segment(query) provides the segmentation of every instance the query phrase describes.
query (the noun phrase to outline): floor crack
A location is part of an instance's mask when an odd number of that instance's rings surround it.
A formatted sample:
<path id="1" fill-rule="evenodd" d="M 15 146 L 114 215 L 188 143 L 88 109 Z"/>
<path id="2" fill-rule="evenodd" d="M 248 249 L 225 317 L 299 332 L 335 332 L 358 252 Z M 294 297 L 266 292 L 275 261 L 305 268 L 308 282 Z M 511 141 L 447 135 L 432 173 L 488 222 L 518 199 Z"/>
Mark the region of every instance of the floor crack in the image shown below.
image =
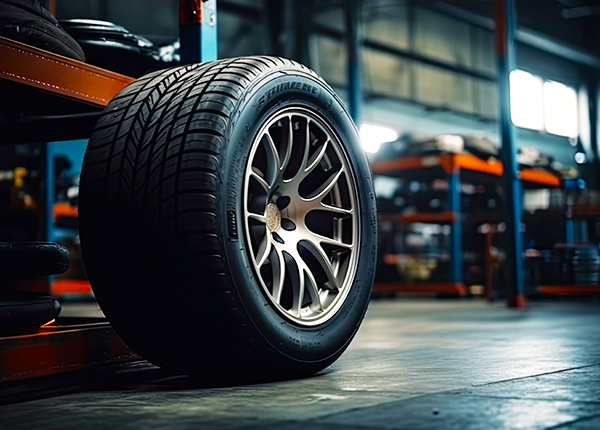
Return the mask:
<path id="1" fill-rule="evenodd" d="M 551 427 L 547 427 L 547 428 L 543 430 L 551 430 L 563 428 L 572 425 L 572 424 L 584 421 L 589 420 L 600 417 L 600 414 L 595 414 L 595 415 L 584 417 L 579 418 L 571 421 L 559 424 Z"/>
<path id="2" fill-rule="evenodd" d="M 525 379 L 555 374 L 581 369 L 597 366 L 600 366 L 600 362 L 592 364 L 581 366 L 565 369 L 542 373 L 534 375 L 525 376 L 513 378 L 508 379 L 499 381 L 489 382 L 481 384 L 472 385 L 472 387 L 478 387 L 491 385 L 520 380 Z"/>

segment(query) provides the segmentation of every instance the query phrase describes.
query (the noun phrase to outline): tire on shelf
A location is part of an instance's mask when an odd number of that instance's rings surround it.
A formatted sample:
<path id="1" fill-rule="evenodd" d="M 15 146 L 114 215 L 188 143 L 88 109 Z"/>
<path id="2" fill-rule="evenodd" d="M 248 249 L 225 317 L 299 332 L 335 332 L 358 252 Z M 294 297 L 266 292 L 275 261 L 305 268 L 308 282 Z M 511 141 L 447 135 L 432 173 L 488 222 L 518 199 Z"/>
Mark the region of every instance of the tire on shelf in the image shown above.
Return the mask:
<path id="1" fill-rule="evenodd" d="M 88 276 L 100 306 L 125 343 L 145 358 L 169 370 L 197 375 L 208 381 L 228 382 L 255 381 L 307 376 L 327 367 L 342 354 L 357 331 L 367 309 L 373 280 L 377 249 L 377 215 L 371 173 L 355 127 L 341 101 L 321 78 L 301 64 L 275 57 L 244 57 L 173 68 L 144 76 L 124 89 L 112 100 L 98 122 L 88 145 L 82 170 L 79 210 L 82 252 Z"/>

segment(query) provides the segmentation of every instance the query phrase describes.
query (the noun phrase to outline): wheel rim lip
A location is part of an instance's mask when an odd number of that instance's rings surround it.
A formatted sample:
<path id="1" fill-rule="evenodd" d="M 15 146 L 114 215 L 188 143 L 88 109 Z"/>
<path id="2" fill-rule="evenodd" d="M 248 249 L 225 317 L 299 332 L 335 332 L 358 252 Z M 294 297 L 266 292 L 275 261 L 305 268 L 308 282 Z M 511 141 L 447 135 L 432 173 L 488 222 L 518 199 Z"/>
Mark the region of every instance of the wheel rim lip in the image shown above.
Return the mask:
<path id="1" fill-rule="evenodd" d="M 299 325 L 308 327 L 320 325 L 328 321 L 336 315 L 348 297 L 358 268 L 359 255 L 361 246 L 360 205 L 357 182 L 350 158 L 341 143 L 342 139 L 330 124 L 328 120 L 320 114 L 303 106 L 291 106 L 271 114 L 263 123 L 253 138 L 250 151 L 244 171 L 243 186 L 243 198 L 244 236 L 247 243 L 245 248 L 255 276 L 270 304 L 286 319 Z M 272 126 L 278 121 L 287 117 L 291 120 L 292 116 L 302 116 L 307 119 L 318 124 L 319 128 L 326 133 L 344 170 L 353 212 L 352 217 L 352 240 L 353 245 L 346 272 L 336 297 L 322 312 L 313 316 L 302 318 L 302 311 L 298 317 L 282 306 L 272 295 L 261 274 L 254 255 L 249 223 L 248 195 L 250 178 L 249 174 L 257 151 L 261 144 L 261 140 Z M 293 139 L 292 145 L 299 144 Z M 267 206 L 271 203 L 267 197 Z M 269 235 L 269 228 L 265 226 Z M 301 306 L 301 310 L 307 308 Z M 339 187 L 337 183 L 334 188 Z M 324 290 L 319 288 L 319 292 Z"/>

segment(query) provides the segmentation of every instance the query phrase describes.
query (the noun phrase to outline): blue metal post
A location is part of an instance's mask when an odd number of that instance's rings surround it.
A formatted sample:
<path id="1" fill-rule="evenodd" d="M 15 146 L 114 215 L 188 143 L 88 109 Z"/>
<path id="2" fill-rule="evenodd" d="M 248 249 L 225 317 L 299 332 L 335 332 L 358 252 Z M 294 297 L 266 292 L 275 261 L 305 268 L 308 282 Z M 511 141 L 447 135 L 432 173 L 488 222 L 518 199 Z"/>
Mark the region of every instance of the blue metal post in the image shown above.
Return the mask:
<path id="1" fill-rule="evenodd" d="M 589 133 L 590 145 L 592 152 L 592 163 L 594 175 L 591 177 L 592 183 L 596 188 L 600 187 L 600 154 L 598 140 L 598 124 L 600 119 L 599 114 L 598 104 L 600 100 L 599 95 L 599 79 L 595 70 L 591 72 L 588 72 L 587 87 L 588 102 L 589 122 Z"/>
<path id="2" fill-rule="evenodd" d="M 41 161 L 43 172 L 44 185 L 43 188 L 43 210 L 42 231 L 41 235 L 43 241 L 54 241 L 54 168 L 54 164 L 53 143 L 45 143 L 42 147 L 42 152 Z"/>
<path id="3" fill-rule="evenodd" d="M 359 123 L 362 98 L 360 79 L 359 24 L 360 6 L 360 0 L 346 0 L 346 24 L 348 61 L 347 66 L 348 90 L 348 94 L 349 112 L 355 123 Z"/>
<path id="4" fill-rule="evenodd" d="M 565 223 L 566 235 L 565 242 L 570 245 L 574 244 L 574 220 L 570 217 L 566 219 Z"/>
<path id="5" fill-rule="evenodd" d="M 218 59 L 217 40 L 217 11 L 216 0 L 180 0 L 179 10 L 180 20 L 180 53 L 182 63 L 198 63 L 212 61 Z"/>
<path id="6" fill-rule="evenodd" d="M 565 242 L 570 245 L 574 244 L 576 240 L 575 237 L 575 231 L 576 225 L 580 222 L 586 222 L 588 221 L 578 220 L 576 221 L 573 217 L 573 207 L 569 205 L 567 210 L 567 214 L 565 222 Z M 564 197 L 566 201 L 568 201 L 572 191 L 576 193 L 587 188 L 587 182 L 582 178 L 575 178 L 571 179 L 567 178 L 564 181 Z M 592 159 L 594 163 L 594 166 L 597 166 L 597 158 L 595 155 Z M 597 153 L 596 149 L 592 146 L 593 154 Z M 593 181 L 596 178 L 592 178 Z"/>
<path id="7" fill-rule="evenodd" d="M 448 196 L 449 208 L 453 214 L 453 220 L 451 224 L 450 237 L 450 282 L 455 283 L 462 283 L 463 279 L 462 260 L 462 227 L 461 212 L 460 189 L 460 172 L 453 165 L 452 171 L 448 173 Z"/>
<path id="8" fill-rule="evenodd" d="M 589 242 L 588 223 L 584 221 L 582 221 L 577 224 L 579 224 L 578 233 L 578 240 L 581 242 Z"/>
<path id="9" fill-rule="evenodd" d="M 497 74 L 500 109 L 500 132 L 502 145 L 500 151 L 500 155 L 504 166 L 503 181 L 505 196 L 506 247 L 508 271 L 507 287 L 508 305 L 512 307 L 523 307 L 526 303 L 523 293 L 522 258 L 521 207 L 521 186 L 518 174 L 518 166 L 516 161 L 515 146 L 516 139 L 514 126 L 511 121 L 509 74 L 514 69 L 515 59 L 514 28 L 515 20 L 514 0 L 496 0 L 495 27 L 495 39 L 497 63 Z"/>

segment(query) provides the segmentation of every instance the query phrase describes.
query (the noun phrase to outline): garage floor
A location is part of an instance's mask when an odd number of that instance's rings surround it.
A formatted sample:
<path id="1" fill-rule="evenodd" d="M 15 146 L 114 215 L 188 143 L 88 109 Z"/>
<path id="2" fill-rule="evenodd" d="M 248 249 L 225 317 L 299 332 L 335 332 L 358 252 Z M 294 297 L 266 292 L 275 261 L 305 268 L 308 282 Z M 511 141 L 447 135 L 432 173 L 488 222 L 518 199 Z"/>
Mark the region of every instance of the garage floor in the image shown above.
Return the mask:
<path id="1" fill-rule="evenodd" d="M 124 387 L 112 391 L 88 392 L 0 407 L 0 428 L 5 429 L 227 429 L 422 429 L 600 429 L 600 302 L 581 301 L 533 303 L 527 311 L 509 310 L 501 304 L 491 306 L 479 301 L 379 300 L 372 302 L 366 321 L 346 354 L 331 368 L 309 379 L 250 386 L 213 389 L 189 388 L 184 377 Z"/>

